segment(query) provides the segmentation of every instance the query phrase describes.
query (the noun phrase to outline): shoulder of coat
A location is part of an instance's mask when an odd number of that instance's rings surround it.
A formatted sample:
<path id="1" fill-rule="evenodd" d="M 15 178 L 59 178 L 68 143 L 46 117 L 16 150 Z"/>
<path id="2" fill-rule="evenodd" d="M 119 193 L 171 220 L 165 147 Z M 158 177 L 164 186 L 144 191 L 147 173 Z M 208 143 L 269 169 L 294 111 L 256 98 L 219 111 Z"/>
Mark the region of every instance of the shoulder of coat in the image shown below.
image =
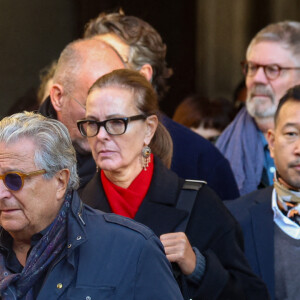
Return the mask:
<path id="1" fill-rule="evenodd" d="M 150 237 L 154 235 L 153 231 L 146 226 L 131 219 L 119 215 L 107 213 L 103 215 L 104 219 L 106 222 L 116 224 L 126 228 L 137 232 L 142 235 L 145 239 L 149 239 Z"/>

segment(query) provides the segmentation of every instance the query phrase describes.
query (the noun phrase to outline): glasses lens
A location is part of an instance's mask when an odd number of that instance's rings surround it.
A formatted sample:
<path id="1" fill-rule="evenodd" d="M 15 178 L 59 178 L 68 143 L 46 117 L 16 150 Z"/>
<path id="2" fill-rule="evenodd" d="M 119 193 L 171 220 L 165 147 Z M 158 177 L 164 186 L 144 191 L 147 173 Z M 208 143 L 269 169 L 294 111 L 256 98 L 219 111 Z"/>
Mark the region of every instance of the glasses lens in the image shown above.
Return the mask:
<path id="1" fill-rule="evenodd" d="M 120 135 L 124 133 L 126 129 L 126 124 L 124 119 L 114 119 L 106 121 L 105 128 L 108 133 L 114 135 Z"/>
<path id="2" fill-rule="evenodd" d="M 98 126 L 96 122 L 88 121 L 90 122 L 87 122 L 83 123 L 84 132 L 85 132 L 87 137 L 92 137 L 96 135 L 97 135 L 98 131 Z"/>
<path id="3" fill-rule="evenodd" d="M 246 70 L 245 74 L 249 76 L 254 76 L 256 73 L 258 69 L 258 66 L 256 64 L 252 63 L 249 63 L 249 62 L 245 64 L 245 70 Z"/>
<path id="4" fill-rule="evenodd" d="M 9 173 L 8 175 L 7 173 L 4 179 L 4 182 L 6 186 L 10 189 L 14 191 L 18 191 L 22 186 L 22 179 L 18 174 L 14 173 Z"/>
<path id="5" fill-rule="evenodd" d="M 270 79 L 274 79 L 278 77 L 280 72 L 280 69 L 278 65 L 267 65 L 265 68 L 265 72 L 267 77 Z"/>

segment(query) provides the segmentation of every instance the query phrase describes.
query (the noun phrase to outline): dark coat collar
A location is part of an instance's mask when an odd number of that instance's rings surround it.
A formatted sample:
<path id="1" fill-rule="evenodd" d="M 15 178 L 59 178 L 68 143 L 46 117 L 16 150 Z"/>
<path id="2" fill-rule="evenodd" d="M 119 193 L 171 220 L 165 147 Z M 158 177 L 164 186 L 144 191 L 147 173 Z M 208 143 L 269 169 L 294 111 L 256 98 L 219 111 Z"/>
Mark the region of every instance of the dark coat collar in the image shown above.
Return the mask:
<path id="1" fill-rule="evenodd" d="M 149 190 L 138 211 L 135 217 L 135 220 L 149 227 L 159 236 L 164 233 L 172 232 L 181 221 L 186 217 L 187 213 L 184 211 L 176 208 L 177 198 L 184 181 L 185 180 L 179 178 L 176 174 L 166 168 L 158 158 L 155 158 L 154 163 L 155 163 L 153 176 Z M 99 173 L 97 173 L 91 181 L 80 193 L 81 197 L 86 204 L 94 208 L 99 209 L 105 212 L 111 212 L 100 178 Z"/>
<path id="2" fill-rule="evenodd" d="M 38 112 L 42 114 L 42 115 L 53 119 L 57 119 L 57 114 L 51 102 L 50 96 L 48 96 L 45 100 L 40 106 L 38 110 Z"/>

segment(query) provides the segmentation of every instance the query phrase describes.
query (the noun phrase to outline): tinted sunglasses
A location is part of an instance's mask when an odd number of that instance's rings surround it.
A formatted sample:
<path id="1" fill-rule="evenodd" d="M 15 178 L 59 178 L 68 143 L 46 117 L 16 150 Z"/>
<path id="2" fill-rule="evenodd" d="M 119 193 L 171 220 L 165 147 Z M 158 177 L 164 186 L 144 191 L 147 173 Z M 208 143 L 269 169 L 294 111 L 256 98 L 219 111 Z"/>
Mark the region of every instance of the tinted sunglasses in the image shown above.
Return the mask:
<path id="1" fill-rule="evenodd" d="M 13 191 L 17 191 L 21 190 L 24 184 L 24 180 L 25 178 L 35 176 L 46 173 L 47 172 L 43 169 L 41 170 L 39 170 L 27 173 L 15 172 L 8 172 L 2 175 L 0 175 L 0 179 L 3 180 L 4 184 L 8 189 Z"/>

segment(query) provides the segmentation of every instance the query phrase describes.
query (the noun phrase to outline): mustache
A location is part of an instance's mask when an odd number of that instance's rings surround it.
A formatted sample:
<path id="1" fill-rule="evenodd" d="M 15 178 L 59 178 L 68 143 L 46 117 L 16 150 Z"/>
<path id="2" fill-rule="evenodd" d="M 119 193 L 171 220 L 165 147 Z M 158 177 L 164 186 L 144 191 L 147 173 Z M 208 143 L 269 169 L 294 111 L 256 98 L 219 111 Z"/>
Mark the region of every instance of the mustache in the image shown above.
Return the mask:
<path id="1" fill-rule="evenodd" d="M 295 167 L 300 165 L 300 158 L 298 159 L 297 159 L 289 163 L 288 162 L 288 167 Z"/>
<path id="2" fill-rule="evenodd" d="M 258 94 L 260 95 L 267 96 L 272 98 L 273 96 L 272 92 L 271 92 L 267 86 L 260 84 L 258 84 L 249 89 L 248 94 L 249 92 L 250 97 L 252 97 Z"/>

